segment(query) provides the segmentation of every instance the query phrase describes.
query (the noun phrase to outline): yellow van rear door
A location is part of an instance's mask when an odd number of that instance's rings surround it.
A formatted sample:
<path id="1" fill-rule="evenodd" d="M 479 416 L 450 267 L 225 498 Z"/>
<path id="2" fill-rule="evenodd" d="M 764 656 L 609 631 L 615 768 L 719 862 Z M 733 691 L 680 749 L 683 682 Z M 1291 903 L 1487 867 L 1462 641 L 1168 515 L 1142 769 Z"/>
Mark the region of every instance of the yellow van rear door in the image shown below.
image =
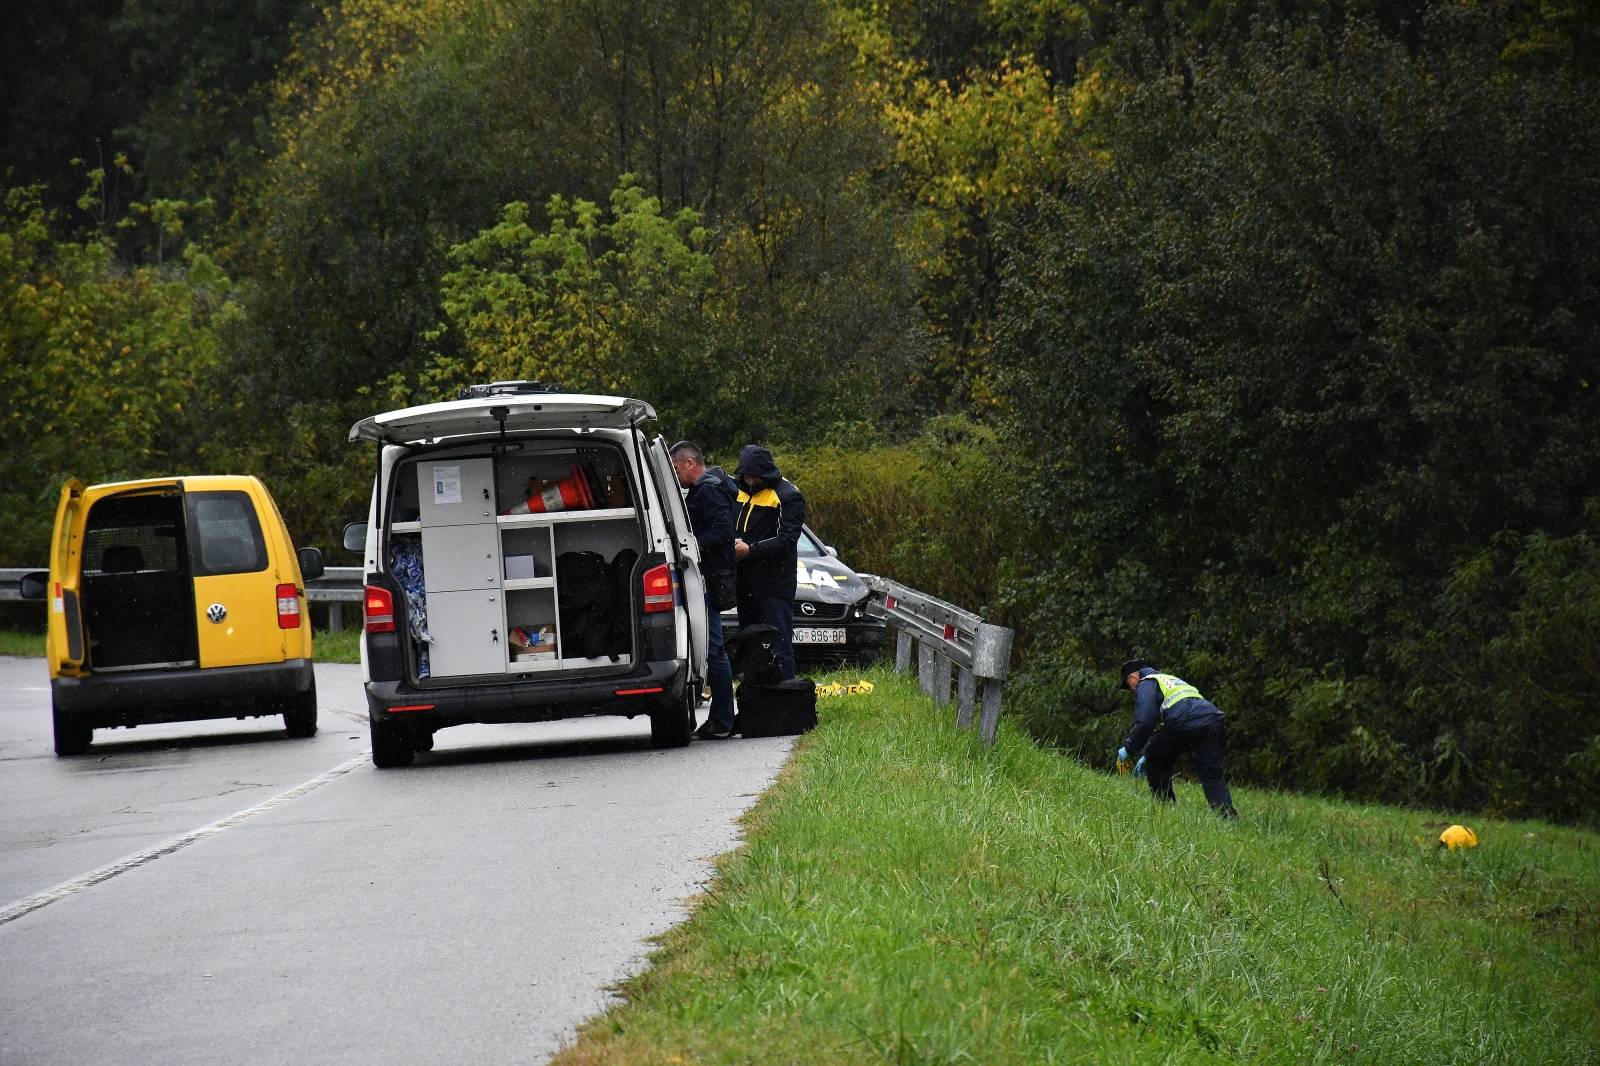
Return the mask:
<path id="1" fill-rule="evenodd" d="M 278 624 L 276 579 L 252 495 L 242 489 L 195 490 L 184 487 L 190 561 L 193 575 L 199 658 L 201 668 L 283 662 L 283 633 Z"/>
<path id="2" fill-rule="evenodd" d="M 84 484 L 76 479 L 68 479 L 61 489 L 53 530 L 53 546 L 50 561 L 50 578 L 48 618 L 48 640 L 52 674 L 80 674 L 85 654 L 85 648 L 80 601 L 81 577 L 80 568 L 85 507 L 83 502 Z"/>

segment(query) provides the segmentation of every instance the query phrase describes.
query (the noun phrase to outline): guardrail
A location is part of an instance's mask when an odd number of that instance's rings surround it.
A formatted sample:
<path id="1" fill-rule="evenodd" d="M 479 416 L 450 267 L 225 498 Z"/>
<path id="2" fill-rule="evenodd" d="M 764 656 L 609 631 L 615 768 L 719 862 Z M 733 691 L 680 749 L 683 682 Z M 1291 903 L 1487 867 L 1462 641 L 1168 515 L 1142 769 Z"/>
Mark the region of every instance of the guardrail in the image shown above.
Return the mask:
<path id="1" fill-rule="evenodd" d="M 958 728 L 971 728 L 976 712 L 978 732 L 985 748 L 994 743 L 1014 634 L 1010 629 L 986 623 L 978 615 L 891 580 L 873 575 L 861 574 L 872 590 L 867 613 L 885 619 L 896 632 L 895 672 L 909 674 L 914 645 L 916 650 L 919 685 L 941 708 L 951 703 L 952 669 L 960 668 L 955 681 Z"/>
<path id="2" fill-rule="evenodd" d="M 328 631 L 336 632 L 344 629 L 343 604 L 362 603 L 364 571 L 359 567 L 327 567 L 323 576 L 307 583 L 306 594 L 308 603 L 328 603 Z M 27 567 L 23 568 L 0 568 L 0 601 L 21 601 L 19 583 L 22 575 L 46 569 L 46 567 Z"/>

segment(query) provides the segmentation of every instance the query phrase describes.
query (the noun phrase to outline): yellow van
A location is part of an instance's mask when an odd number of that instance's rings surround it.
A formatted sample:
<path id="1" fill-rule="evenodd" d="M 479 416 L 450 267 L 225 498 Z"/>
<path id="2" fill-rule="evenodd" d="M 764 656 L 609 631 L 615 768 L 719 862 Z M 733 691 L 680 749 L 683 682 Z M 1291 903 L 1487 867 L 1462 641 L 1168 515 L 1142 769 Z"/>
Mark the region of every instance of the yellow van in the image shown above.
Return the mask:
<path id="1" fill-rule="evenodd" d="M 309 547 L 296 552 L 275 502 L 259 479 L 249 476 L 196 476 L 153 479 L 87 486 L 70 479 L 63 487 L 56 512 L 49 570 L 24 576 L 23 597 L 48 601 L 47 655 L 51 679 L 55 753 L 77 755 L 88 749 L 94 729 L 164 722 L 283 714 L 289 736 L 312 736 L 317 729 L 317 708 L 304 582 L 324 573 L 321 551 Z"/>

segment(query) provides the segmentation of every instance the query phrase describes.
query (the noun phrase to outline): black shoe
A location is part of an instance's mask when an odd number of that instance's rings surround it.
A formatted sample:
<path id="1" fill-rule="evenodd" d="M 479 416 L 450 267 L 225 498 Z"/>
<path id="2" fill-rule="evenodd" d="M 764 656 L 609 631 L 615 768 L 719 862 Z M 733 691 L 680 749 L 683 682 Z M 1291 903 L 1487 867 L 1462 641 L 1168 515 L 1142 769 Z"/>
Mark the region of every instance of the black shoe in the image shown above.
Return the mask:
<path id="1" fill-rule="evenodd" d="M 728 739 L 732 737 L 732 730 L 723 728 L 713 721 L 708 720 L 695 731 L 694 736 L 700 739 Z"/>

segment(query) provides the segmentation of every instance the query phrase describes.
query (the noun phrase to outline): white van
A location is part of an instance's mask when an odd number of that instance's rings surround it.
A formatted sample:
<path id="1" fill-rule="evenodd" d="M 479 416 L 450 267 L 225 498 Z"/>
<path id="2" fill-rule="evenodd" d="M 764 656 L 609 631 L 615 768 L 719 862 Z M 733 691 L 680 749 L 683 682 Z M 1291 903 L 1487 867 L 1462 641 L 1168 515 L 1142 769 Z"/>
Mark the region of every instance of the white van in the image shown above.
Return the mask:
<path id="1" fill-rule="evenodd" d="M 697 547 L 664 439 L 643 428 L 656 417 L 650 405 L 632 398 L 562 393 L 537 382 L 500 382 L 463 389 L 460 399 L 377 414 L 353 425 L 349 439 L 376 444 L 378 465 L 367 522 L 346 527 L 345 547 L 364 552 L 366 576 L 363 662 L 374 764 L 382 768 L 408 765 L 442 727 L 473 722 L 529 722 L 596 714 L 649 715 L 656 746 L 683 746 L 689 742 L 706 663 L 707 623 Z"/>

